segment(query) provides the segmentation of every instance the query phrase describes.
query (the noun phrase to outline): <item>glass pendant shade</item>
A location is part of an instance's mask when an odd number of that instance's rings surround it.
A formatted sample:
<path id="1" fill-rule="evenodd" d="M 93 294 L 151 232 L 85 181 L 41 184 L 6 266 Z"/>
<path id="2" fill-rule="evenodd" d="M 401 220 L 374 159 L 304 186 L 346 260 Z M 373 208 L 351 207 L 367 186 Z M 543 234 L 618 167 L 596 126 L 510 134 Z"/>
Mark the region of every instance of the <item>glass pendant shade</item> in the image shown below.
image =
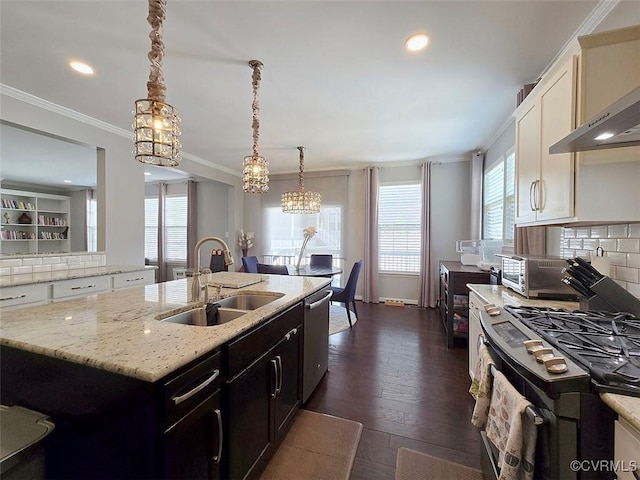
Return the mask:
<path id="1" fill-rule="evenodd" d="M 264 65 L 258 60 L 251 60 L 248 65 L 253 69 L 252 80 L 252 89 L 253 93 L 252 110 L 252 138 L 253 142 L 252 155 L 244 157 L 243 168 L 243 191 L 246 193 L 265 193 L 269 188 L 269 177 L 268 162 L 262 155 L 261 157 L 258 150 L 259 128 L 259 100 L 258 96 L 259 86 L 261 79 L 261 69 Z"/>
<path id="2" fill-rule="evenodd" d="M 142 99 L 135 102 L 134 123 L 134 130 L 135 158 L 142 163 L 158 166 L 176 166 L 180 163 L 181 157 L 179 150 L 181 146 L 179 138 L 180 132 L 180 118 L 174 108 L 170 104 L 148 99 Z"/>
<path id="3" fill-rule="evenodd" d="M 300 214 L 314 214 L 320 212 L 321 202 L 321 196 L 318 192 L 304 191 L 304 146 L 297 147 L 300 152 L 299 177 L 299 186 L 298 191 L 284 192 L 281 197 L 281 205 L 283 213 Z"/>
<path id="4" fill-rule="evenodd" d="M 302 191 L 303 192 L 286 192 L 282 194 L 281 201 L 282 210 L 284 213 L 299 214 L 314 214 L 320 212 L 321 200 L 321 196 L 318 192 Z"/>
<path id="5" fill-rule="evenodd" d="M 269 177 L 268 162 L 264 157 L 257 155 L 244 156 L 243 171 L 243 191 L 246 193 L 263 193 L 269 190 Z"/>
<path id="6" fill-rule="evenodd" d="M 164 56 L 164 43 L 162 37 L 162 30 L 163 22 L 166 16 L 166 0 L 149 0 L 149 11 L 147 20 L 152 29 L 150 36 L 151 42 L 151 49 L 146 57 L 151 61 L 149 79 L 147 83 L 147 99 L 135 100 L 133 131 L 134 129 L 134 151 L 135 159 L 141 163 L 159 166 L 177 166 L 181 159 L 180 151 L 181 145 L 179 138 L 181 133 L 179 126 L 181 120 L 173 106 L 165 102 L 166 90 L 162 69 L 162 63 Z"/>

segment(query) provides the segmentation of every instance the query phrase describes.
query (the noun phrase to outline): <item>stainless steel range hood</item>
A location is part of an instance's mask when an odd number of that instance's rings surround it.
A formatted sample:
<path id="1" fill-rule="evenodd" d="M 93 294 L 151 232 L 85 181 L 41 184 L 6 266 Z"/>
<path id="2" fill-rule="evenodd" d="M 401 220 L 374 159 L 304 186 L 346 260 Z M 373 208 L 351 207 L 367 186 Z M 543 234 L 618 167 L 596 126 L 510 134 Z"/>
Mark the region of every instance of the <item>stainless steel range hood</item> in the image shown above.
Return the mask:
<path id="1" fill-rule="evenodd" d="M 549 154 L 573 152 L 640 145 L 640 87 L 638 87 L 601 112 L 593 118 L 553 145 L 549 149 Z"/>

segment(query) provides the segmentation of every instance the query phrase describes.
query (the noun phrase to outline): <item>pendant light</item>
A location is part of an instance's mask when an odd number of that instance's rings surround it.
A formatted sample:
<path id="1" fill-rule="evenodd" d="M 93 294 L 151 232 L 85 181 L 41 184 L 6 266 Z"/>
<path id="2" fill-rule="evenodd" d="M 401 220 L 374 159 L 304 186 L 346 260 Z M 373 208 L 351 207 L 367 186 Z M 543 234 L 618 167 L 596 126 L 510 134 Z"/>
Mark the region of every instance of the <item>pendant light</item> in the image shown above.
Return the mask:
<path id="1" fill-rule="evenodd" d="M 261 69 L 263 65 L 259 60 L 251 60 L 248 65 L 253 69 L 252 80 L 253 93 L 252 112 L 253 148 L 252 155 L 244 157 L 243 168 L 243 191 L 246 193 L 263 193 L 269 190 L 268 184 L 269 180 L 268 163 L 265 158 L 259 155 L 258 149 L 259 127 L 259 120 L 258 116 L 259 110 L 258 91 L 261 78 Z"/>
<path id="2" fill-rule="evenodd" d="M 286 192 L 282 194 L 281 201 L 282 210 L 284 213 L 299 214 L 314 214 L 320 212 L 321 200 L 321 196 L 318 192 L 304 191 L 304 146 L 297 147 L 300 153 L 299 168 L 299 184 L 298 191 Z"/>
<path id="3" fill-rule="evenodd" d="M 180 163 L 181 157 L 180 152 L 181 144 L 179 139 L 180 131 L 179 125 L 181 120 L 173 106 L 165 102 L 166 92 L 162 70 L 162 63 L 164 55 L 164 44 L 162 38 L 162 25 L 166 15 L 166 0 L 149 0 L 149 13 L 147 19 L 152 28 L 150 35 L 151 41 L 151 48 L 148 57 L 151 62 L 149 80 L 147 84 L 148 98 L 135 101 L 134 120 L 133 127 L 134 131 L 135 157 L 141 163 L 159 166 L 176 166 Z"/>

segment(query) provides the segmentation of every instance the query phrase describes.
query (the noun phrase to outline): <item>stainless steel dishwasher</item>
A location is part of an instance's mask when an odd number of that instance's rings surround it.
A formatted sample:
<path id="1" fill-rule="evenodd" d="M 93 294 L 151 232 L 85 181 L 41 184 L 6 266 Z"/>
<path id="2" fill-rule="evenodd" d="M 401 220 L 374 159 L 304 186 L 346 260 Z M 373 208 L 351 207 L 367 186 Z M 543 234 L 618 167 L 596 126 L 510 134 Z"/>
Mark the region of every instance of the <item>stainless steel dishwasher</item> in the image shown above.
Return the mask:
<path id="1" fill-rule="evenodd" d="M 331 290 L 321 290 L 305 298 L 304 319 L 304 351 L 303 374 L 303 403 L 306 403 L 308 399 L 328 369 L 328 344 L 329 322 L 329 305 L 332 294 Z"/>

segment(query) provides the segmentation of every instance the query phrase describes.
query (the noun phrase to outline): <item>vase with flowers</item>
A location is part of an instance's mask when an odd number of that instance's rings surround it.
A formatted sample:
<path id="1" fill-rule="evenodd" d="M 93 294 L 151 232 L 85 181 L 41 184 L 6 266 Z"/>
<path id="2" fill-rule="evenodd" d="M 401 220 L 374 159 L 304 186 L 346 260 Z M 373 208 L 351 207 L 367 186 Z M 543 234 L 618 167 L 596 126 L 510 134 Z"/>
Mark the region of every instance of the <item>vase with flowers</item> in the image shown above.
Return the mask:
<path id="1" fill-rule="evenodd" d="M 299 256 L 296 265 L 296 270 L 299 270 L 301 261 L 304 254 L 304 251 L 308 242 L 317 232 L 315 226 L 309 226 L 303 230 L 304 237 L 303 242 Z"/>
<path id="2" fill-rule="evenodd" d="M 243 257 L 246 257 L 249 249 L 253 247 L 253 240 L 254 236 L 253 232 L 246 232 L 246 234 L 242 228 L 238 238 L 238 243 L 242 251 Z"/>

